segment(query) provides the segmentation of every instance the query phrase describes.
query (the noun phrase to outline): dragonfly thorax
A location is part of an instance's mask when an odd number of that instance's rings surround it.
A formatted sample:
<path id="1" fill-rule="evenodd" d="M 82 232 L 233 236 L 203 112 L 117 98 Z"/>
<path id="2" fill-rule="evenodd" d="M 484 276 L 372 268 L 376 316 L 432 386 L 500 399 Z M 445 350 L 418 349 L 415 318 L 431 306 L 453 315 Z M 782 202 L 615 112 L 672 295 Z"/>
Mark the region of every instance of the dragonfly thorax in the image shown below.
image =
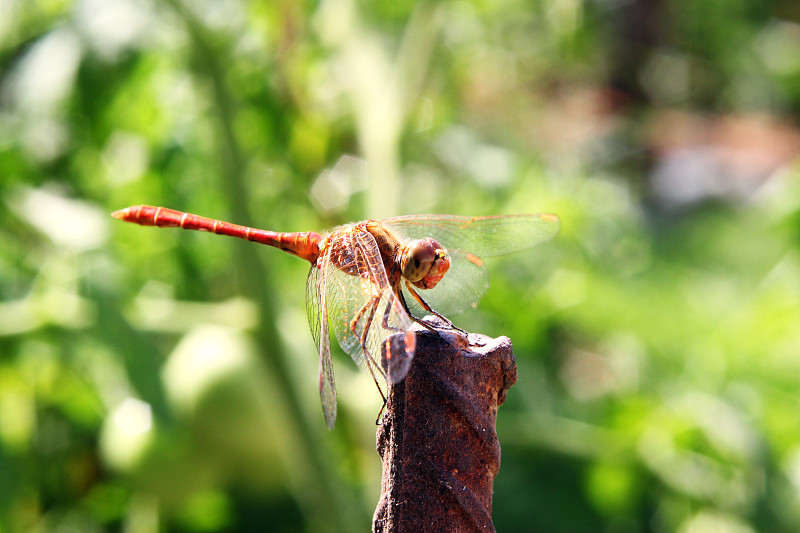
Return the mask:
<path id="1" fill-rule="evenodd" d="M 432 237 L 410 242 L 403 250 L 401 260 L 401 267 L 403 276 L 416 287 L 426 289 L 432 288 L 439 282 L 450 267 L 450 261 L 444 248 Z"/>

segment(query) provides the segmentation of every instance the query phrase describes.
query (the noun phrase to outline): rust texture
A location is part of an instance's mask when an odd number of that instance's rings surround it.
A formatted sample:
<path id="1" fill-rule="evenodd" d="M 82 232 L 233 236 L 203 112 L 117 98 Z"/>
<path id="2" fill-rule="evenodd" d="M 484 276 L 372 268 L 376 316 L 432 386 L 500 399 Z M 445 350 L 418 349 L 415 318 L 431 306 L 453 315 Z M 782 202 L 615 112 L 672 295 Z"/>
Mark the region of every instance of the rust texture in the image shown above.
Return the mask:
<path id="1" fill-rule="evenodd" d="M 510 340 L 506 337 L 492 338 L 475 334 L 464 335 L 454 330 L 440 329 L 438 335 L 418 326 L 416 353 L 409 372 L 404 381 L 390 387 L 385 415 L 377 434 L 377 449 L 382 458 L 383 471 L 381 497 L 373 518 L 374 533 L 465 532 L 494 532 L 491 516 L 493 482 L 500 466 L 500 449 L 495 426 L 497 409 L 505 400 L 506 392 L 516 381 L 516 367 Z"/>

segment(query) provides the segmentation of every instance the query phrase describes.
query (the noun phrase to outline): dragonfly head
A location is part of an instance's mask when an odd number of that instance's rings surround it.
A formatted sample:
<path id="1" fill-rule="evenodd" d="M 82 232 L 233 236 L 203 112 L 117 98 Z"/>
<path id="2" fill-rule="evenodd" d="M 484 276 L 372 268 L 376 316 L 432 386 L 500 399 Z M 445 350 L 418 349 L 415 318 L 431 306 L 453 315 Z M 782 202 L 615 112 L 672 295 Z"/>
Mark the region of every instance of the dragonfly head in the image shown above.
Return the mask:
<path id="1" fill-rule="evenodd" d="M 433 288 L 442 278 L 450 266 L 450 261 L 444 248 L 435 240 L 431 238 L 426 238 L 409 243 L 402 256 L 401 265 L 403 276 L 418 288 L 427 289 Z"/>

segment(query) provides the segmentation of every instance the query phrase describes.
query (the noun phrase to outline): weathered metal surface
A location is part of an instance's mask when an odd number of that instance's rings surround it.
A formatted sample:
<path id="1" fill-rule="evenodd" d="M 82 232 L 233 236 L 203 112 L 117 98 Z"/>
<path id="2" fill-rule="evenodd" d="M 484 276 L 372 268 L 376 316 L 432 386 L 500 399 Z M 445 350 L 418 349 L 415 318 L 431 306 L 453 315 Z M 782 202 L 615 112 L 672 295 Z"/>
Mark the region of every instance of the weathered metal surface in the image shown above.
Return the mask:
<path id="1" fill-rule="evenodd" d="M 494 532 L 491 515 L 493 481 L 500 468 L 500 449 L 495 427 L 497 409 L 505 400 L 506 392 L 516 381 L 516 367 L 510 340 L 506 337 L 492 338 L 475 334 L 465 335 L 451 329 L 440 329 L 440 336 L 418 326 L 415 359 L 404 381 L 390 387 L 386 411 L 377 435 L 377 447 L 383 463 L 382 492 L 373 520 L 373 531 L 377 533 L 464 532 Z"/>

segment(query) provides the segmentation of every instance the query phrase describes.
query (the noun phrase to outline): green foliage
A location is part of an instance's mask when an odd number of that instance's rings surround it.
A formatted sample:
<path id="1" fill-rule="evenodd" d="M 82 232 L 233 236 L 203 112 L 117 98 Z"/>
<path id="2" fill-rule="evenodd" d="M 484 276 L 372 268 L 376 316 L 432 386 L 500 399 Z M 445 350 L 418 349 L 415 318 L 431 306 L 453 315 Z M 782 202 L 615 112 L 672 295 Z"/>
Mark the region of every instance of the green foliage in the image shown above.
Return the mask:
<path id="1" fill-rule="evenodd" d="M 306 264 L 278 251 L 205 234 L 142 228 L 112 220 L 110 211 L 139 203 L 156 204 L 273 230 L 320 230 L 353 220 L 422 212 L 480 215 L 553 211 L 562 217 L 563 232 L 553 243 L 489 263 L 493 284 L 478 309 L 453 318 L 463 328 L 513 339 L 520 377 L 498 416 L 504 464 L 496 481 L 493 515 L 499 531 L 796 531 L 800 526 L 800 419 L 797 415 L 800 332 L 800 191 L 795 156 L 800 136 L 789 124 L 800 108 L 799 13 L 786 2 L 642 1 L 371 2 L 50 0 L 8 1 L 0 24 L 0 532 L 65 530 L 94 531 L 366 531 L 378 496 L 380 471 L 372 424 L 381 402 L 369 379 L 337 352 L 340 415 L 335 432 L 326 431 L 317 396 L 317 362 L 303 307 Z M 347 153 L 363 159 L 368 169 L 366 183 L 356 161 L 339 159 Z"/>

